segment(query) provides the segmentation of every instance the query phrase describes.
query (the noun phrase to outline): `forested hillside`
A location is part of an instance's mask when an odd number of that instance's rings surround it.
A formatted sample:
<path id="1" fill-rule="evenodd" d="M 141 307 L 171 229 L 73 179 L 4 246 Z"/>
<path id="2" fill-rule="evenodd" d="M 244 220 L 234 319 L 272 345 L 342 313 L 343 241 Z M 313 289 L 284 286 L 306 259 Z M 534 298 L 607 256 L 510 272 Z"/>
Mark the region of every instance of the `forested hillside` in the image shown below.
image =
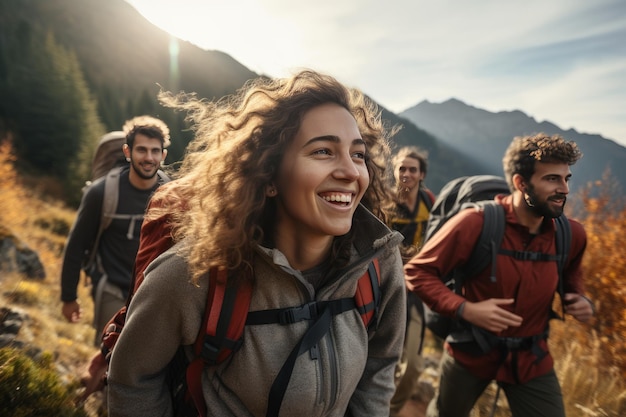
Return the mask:
<path id="1" fill-rule="evenodd" d="M 184 116 L 165 109 L 156 102 L 156 95 L 159 89 L 194 92 L 211 100 L 232 92 L 257 75 L 222 52 L 201 50 L 191 44 L 174 39 L 148 22 L 124 1 L 72 0 L 7 0 L 0 3 L 0 130 L 3 137 L 10 133 L 23 168 L 35 176 L 46 174 L 57 177 L 68 193 L 63 197 L 74 204 L 83 181 L 88 178 L 87 172 L 95 144 L 102 134 L 110 130 L 119 130 L 125 120 L 139 114 L 150 114 L 161 118 L 170 126 L 173 138 L 169 163 L 180 158 L 191 135 L 183 121 Z"/>
<path id="2" fill-rule="evenodd" d="M 156 95 L 160 90 L 195 92 L 201 97 L 215 99 L 233 92 L 249 79 L 260 76 L 249 70 L 224 52 L 203 50 L 189 43 L 173 38 L 147 21 L 123 0 L 3 0 L 0 4 L 0 137 L 10 134 L 23 169 L 36 177 L 43 174 L 57 177 L 65 190 L 63 198 L 74 205 L 78 202 L 79 190 L 87 176 L 94 145 L 102 134 L 110 130 L 118 130 L 126 119 L 139 114 L 148 114 L 162 118 L 172 130 L 172 145 L 166 162 L 170 164 L 180 159 L 192 134 L 183 120 L 184 114 L 175 114 L 157 104 Z M 429 152 L 432 168 L 426 182 L 433 189 L 438 190 L 452 173 L 462 174 L 481 172 L 480 164 L 470 161 L 455 150 L 405 119 L 401 118 L 381 107 L 386 124 L 403 126 L 393 141 L 399 146 L 409 144 L 421 146 Z"/>

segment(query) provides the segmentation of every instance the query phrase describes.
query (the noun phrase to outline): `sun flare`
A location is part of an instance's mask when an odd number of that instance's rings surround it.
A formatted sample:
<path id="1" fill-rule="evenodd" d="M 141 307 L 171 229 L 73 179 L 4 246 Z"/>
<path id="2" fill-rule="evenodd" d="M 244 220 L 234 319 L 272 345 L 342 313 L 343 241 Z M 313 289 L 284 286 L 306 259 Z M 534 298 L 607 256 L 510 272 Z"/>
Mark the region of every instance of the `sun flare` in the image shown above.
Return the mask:
<path id="1" fill-rule="evenodd" d="M 234 2 L 221 2 L 190 0 L 126 0 L 148 20 L 173 36 L 192 43 L 206 50 L 216 50 L 224 52 L 256 72 L 277 76 L 283 75 L 284 68 L 288 66 L 287 62 L 293 62 L 303 48 L 299 45 L 300 37 L 297 26 L 281 17 L 280 13 L 269 9 L 263 2 L 252 0 L 245 0 Z M 281 52 L 286 50 L 292 51 L 286 56 Z"/>

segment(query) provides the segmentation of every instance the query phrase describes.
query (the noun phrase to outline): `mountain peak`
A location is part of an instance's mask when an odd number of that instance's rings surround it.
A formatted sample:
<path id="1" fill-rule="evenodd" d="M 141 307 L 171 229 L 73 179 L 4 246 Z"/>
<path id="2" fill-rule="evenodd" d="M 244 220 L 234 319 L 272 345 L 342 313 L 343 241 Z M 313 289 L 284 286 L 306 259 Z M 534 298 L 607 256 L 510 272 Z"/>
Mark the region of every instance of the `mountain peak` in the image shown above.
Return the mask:
<path id="1" fill-rule="evenodd" d="M 449 99 L 441 103 L 441 104 L 448 105 L 459 105 L 468 106 L 467 104 L 460 100 L 456 98 L 453 97 Z M 470 105 L 469 107 L 471 107 Z"/>

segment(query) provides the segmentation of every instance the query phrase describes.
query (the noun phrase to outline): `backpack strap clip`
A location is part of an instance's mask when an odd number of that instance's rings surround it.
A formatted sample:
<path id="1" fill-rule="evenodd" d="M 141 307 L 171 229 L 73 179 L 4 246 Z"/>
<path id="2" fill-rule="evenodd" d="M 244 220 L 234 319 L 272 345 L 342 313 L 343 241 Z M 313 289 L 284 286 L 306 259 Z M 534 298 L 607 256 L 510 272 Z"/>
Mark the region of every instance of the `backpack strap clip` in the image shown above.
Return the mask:
<path id="1" fill-rule="evenodd" d="M 318 309 L 317 302 L 313 301 L 302 305 L 297 307 L 294 307 L 282 310 L 279 314 L 278 318 L 278 322 L 283 325 L 290 324 L 305 320 L 313 320 L 318 317 Z"/>
<path id="2" fill-rule="evenodd" d="M 234 352 L 239 350 L 243 343 L 243 338 L 241 338 L 234 340 L 224 337 L 210 335 L 206 335 L 202 347 L 201 356 L 208 364 L 213 365 L 219 363 L 219 356 L 225 348 Z"/>
<path id="3" fill-rule="evenodd" d="M 541 260 L 541 256 L 542 254 L 538 252 L 522 251 L 515 251 L 512 256 L 517 260 L 528 261 L 537 261 Z"/>
<path id="4" fill-rule="evenodd" d="M 553 261 L 559 261 L 562 257 L 562 255 L 553 255 L 540 252 L 526 251 L 516 251 L 504 249 L 499 249 L 498 253 L 506 255 L 512 257 L 517 260 L 526 261 L 534 261 L 532 262 L 542 261 L 546 262 Z"/>

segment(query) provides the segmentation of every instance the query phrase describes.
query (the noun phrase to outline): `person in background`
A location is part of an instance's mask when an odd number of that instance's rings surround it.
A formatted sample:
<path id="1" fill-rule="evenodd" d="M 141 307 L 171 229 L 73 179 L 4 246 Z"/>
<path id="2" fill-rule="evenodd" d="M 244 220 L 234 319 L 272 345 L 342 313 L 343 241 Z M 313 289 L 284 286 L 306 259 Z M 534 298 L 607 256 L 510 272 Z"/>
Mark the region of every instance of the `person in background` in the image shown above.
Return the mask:
<path id="1" fill-rule="evenodd" d="M 391 227 L 401 233 L 404 237 L 402 252 L 405 260 L 409 259 L 418 252 L 422 244 L 430 211 L 435 199 L 434 195 L 424 184 L 428 168 L 427 154 L 419 148 L 414 146 L 408 146 L 400 149 L 393 159 L 394 175 L 397 190 L 396 199 L 396 209 L 391 221 Z M 390 408 L 390 417 L 397 416 L 416 388 L 419 376 L 424 369 L 424 363 L 421 353 L 425 328 L 423 318 L 424 312 L 421 300 L 412 292 L 407 293 L 407 323 L 403 353 L 396 369 L 396 390 L 392 398 Z"/>
<path id="2" fill-rule="evenodd" d="M 400 149 L 393 159 L 394 175 L 397 189 L 396 200 L 396 209 L 391 222 L 392 228 L 400 232 L 404 237 L 405 255 L 411 257 L 418 251 L 422 244 L 431 208 L 436 197 L 424 184 L 428 169 L 427 153 L 415 146 L 408 146 Z"/>
<path id="3" fill-rule="evenodd" d="M 561 390 L 547 342 L 550 314 L 559 279 L 556 261 L 535 261 L 516 256 L 508 256 L 503 251 L 555 255 L 555 219 L 563 213 L 569 191 L 570 169 L 582 156 L 576 144 L 559 136 L 540 134 L 515 137 L 503 157 L 504 175 L 511 191 L 510 195 L 499 195 L 494 199 L 506 210 L 506 226 L 496 266 L 496 286 L 490 281 L 491 267 L 464 281 L 464 291 L 462 295 L 452 291 L 439 279 L 469 260 L 482 228 L 483 212 L 469 207 L 452 218 L 426 243 L 418 254 L 404 266 L 408 288 L 416 292 L 433 311 L 445 316 L 459 318 L 471 325 L 468 342 L 445 343 L 440 368 L 440 382 L 437 394 L 428 406 L 427 416 L 466 417 L 479 397 L 491 381 L 495 380 L 506 395 L 512 414 L 517 417 L 565 417 Z M 571 230 L 571 246 L 563 272 L 565 313 L 584 323 L 592 318 L 594 311 L 593 303 L 585 296 L 581 265 L 586 245 L 586 234 L 580 222 L 569 219 Z M 488 342 L 479 344 L 476 337 Z"/>
<path id="4" fill-rule="evenodd" d="M 382 126 L 377 108 L 358 91 L 348 89 L 331 77 L 307 69 L 285 79 L 254 79 L 228 100 L 211 102 L 163 93 L 159 96 L 165 105 L 189 111 L 197 131 L 179 170 L 176 191 L 188 208 L 171 213 L 173 247 L 151 262 L 129 306 L 125 326 L 112 353 L 108 381 L 109 416 L 145 415 L 172 416 L 175 405 L 167 392 L 168 366 L 181 346 L 188 350 L 196 340 L 205 308 L 209 283 L 208 271 L 224 267 L 235 286 L 246 278 L 253 282 L 250 310 L 284 309 L 314 302 L 322 318 L 326 302 L 354 297 L 357 282 L 374 259 L 379 259 L 381 297 L 375 324 L 367 330 L 356 308 L 332 316 L 317 345 L 298 355 L 283 392 L 285 396 L 274 403 L 270 392 L 275 378 L 313 323 L 246 325 L 242 345 L 226 362 L 203 369 L 203 394 L 208 416 L 266 416 L 271 408 L 284 415 L 329 416 L 386 416 L 394 387 L 394 369 L 401 353 L 405 322 L 405 289 L 399 245 L 402 238 L 382 221 L 391 201 L 384 176 L 388 153 L 388 133 Z"/>
<path id="5" fill-rule="evenodd" d="M 99 230 L 103 215 L 103 202 L 105 191 L 106 176 L 92 183 L 86 190 L 82 198 L 75 221 L 69 233 L 64 251 L 61 278 L 62 315 L 71 323 L 78 323 L 82 316 L 82 310 L 77 295 L 77 291 L 82 265 L 85 259 L 85 254 L 93 248 L 94 241 L 99 237 L 95 262 L 96 268 L 91 272 L 92 290 L 91 294 L 94 301 L 94 318 L 93 325 L 96 330 L 95 341 L 97 347 L 100 343 L 100 333 L 109 319 L 124 305 L 129 290 L 135 257 L 138 249 L 141 224 L 148 201 L 161 182 L 157 173 L 167 154 L 166 148 L 169 144 L 169 130 L 165 123 L 158 119 L 148 116 L 139 116 L 125 122 L 123 130 L 127 138 L 122 150 L 128 163 L 121 171 L 118 178 L 118 204 L 109 226 L 99 236 Z"/>

